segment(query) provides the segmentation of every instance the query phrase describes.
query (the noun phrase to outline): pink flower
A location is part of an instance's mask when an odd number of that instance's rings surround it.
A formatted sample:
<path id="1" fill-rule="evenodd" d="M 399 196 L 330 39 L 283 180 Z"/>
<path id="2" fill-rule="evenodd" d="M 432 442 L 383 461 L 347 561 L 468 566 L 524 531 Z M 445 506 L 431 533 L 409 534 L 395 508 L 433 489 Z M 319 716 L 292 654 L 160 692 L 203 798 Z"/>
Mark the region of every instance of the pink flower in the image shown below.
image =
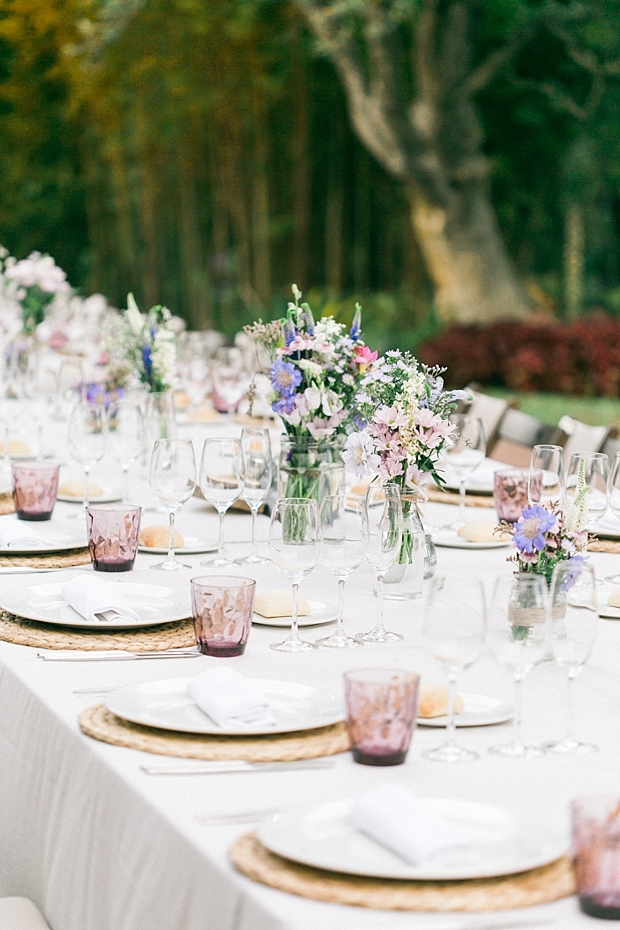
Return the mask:
<path id="1" fill-rule="evenodd" d="M 426 481 L 428 477 L 428 473 L 423 472 L 413 463 L 408 466 L 406 473 L 405 481 L 408 486 L 412 488 L 417 489 L 421 492 L 425 500 L 428 498 L 423 488 L 423 485 Z"/>
<path id="2" fill-rule="evenodd" d="M 420 438 L 427 448 L 437 448 L 444 440 L 452 435 L 458 429 L 455 425 L 435 414 L 428 408 L 422 408 L 416 412 L 414 420 L 416 427 L 416 433 Z"/>
<path id="3" fill-rule="evenodd" d="M 391 478 L 403 474 L 403 466 L 402 459 L 398 459 L 388 456 L 383 459 L 379 468 L 379 475 L 383 478 Z"/>
<path id="4" fill-rule="evenodd" d="M 352 361 L 359 366 L 359 371 L 361 372 L 365 371 L 372 362 L 376 361 L 378 357 L 378 351 L 373 352 L 366 346 L 356 345 L 354 349 L 355 356 Z"/>
<path id="5" fill-rule="evenodd" d="M 406 418 L 402 412 L 395 406 L 391 407 L 385 406 L 381 406 L 374 414 L 372 419 L 374 423 L 390 427 L 391 429 L 395 430 L 406 425 Z"/>

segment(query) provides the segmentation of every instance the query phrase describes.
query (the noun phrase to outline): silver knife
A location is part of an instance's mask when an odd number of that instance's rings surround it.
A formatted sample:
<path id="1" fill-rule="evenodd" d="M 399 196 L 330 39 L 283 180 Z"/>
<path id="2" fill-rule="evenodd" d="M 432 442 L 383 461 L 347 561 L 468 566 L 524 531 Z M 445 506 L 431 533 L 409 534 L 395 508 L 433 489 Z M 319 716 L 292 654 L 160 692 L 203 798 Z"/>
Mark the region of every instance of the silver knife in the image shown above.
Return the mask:
<path id="1" fill-rule="evenodd" d="M 243 760 L 209 761 L 192 766 L 185 764 L 167 764 L 145 765 L 139 766 L 146 774 L 154 775 L 210 774 L 285 771 L 327 769 L 334 766 L 333 760 L 322 758 L 301 760 L 287 762 L 251 762 Z"/>
<path id="2" fill-rule="evenodd" d="M 37 657 L 46 661 L 69 662 L 100 661 L 117 661 L 151 659 L 163 659 L 192 658 L 201 656 L 198 651 L 185 652 L 181 650 L 174 652 L 157 652 L 135 653 L 118 650 L 113 652 L 95 651 L 86 653 L 82 652 L 57 654 L 53 652 L 47 653 L 37 653 Z"/>

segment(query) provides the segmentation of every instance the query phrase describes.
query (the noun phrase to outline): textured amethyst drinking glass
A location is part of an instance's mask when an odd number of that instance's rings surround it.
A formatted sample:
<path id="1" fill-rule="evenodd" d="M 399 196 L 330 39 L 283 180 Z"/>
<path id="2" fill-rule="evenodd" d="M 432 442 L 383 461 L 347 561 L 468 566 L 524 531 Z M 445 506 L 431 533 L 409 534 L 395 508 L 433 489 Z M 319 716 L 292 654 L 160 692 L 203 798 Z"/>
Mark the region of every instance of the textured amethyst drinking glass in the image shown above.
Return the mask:
<path id="1" fill-rule="evenodd" d="M 212 656 L 229 657 L 241 655 L 245 650 L 253 618 L 256 581 L 252 579 L 235 576 L 204 575 L 191 579 L 191 589 L 192 609 L 197 643 L 201 653 Z"/>
<path id="2" fill-rule="evenodd" d="M 620 920 L 620 798 L 616 795 L 587 795 L 574 800 L 572 806 L 572 833 L 574 865 L 580 909 L 591 917 Z"/>
<path id="3" fill-rule="evenodd" d="M 535 470 L 510 468 L 496 471 L 494 477 L 494 500 L 499 520 L 511 523 L 518 522 L 524 510 L 529 504 L 529 493 L 533 499 L 539 499 L 541 494 L 543 477 L 542 469 Z"/>
<path id="4" fill-rule="evenodd" d="M 346 720 L 354 761 L 365 765 L 388 766 L 402 764 L 405 760 L 416 724 L 418 705 L 419 676 L 406 670 L 373 668 L 351 671 L 344 673 L 345 685 Z"/>
<path id="5" fill-rule="evenodd" d="M 18 519 L 32 521 L 43 521 L 51 519 L 57 494 L 59 471 L 59 466 L 45 463 L 31 462 L 33 463 L 12 463 L 13 496 L 16 512 Z"/>
<path id="6" fill-rule="evenodd" d="M 113 572 L 123 572 L 132 570 L 135 561 L 139 540 L 141 513 L 141 507 L 128 505 L 100 505 L 87 508 L 87 521 L 88 543 L 93 566 L 96 571 Z"/>

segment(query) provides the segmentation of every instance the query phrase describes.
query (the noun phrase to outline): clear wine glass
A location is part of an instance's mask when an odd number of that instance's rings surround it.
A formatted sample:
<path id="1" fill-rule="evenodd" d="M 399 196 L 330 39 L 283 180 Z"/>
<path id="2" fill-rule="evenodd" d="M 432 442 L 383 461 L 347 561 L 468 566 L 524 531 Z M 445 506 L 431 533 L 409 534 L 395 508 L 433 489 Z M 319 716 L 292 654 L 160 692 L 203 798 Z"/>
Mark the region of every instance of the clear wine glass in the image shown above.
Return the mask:
<path id="1" fill-rule="evenodd" d="M 485 635 L 485 601 L 482 583 L 478 581 L 468 582 L 459 577 L 445 578 L 435 576 L 431 581 L 425 606 L 422 633 L 423 643 L 427 653 L 444 667 L 448 682 L 448 706 L 445 742 L 437 748 L 424 752 L 424 756 L 430 760 L 449 763 L 472 761 L 478 758 L 478 754 L 457 744 L 454 716 L 454 706 L 457 682 L 461 676 L 479 657 L 484 647 Z"/>
<path id="2" fill-rule="evenodd" d="M 459 479 L 459 507 L 457 521 L 452 524 L 452 528 L 458 528 L 466 523 L 465 501 L 466 497 L 466 483 L 468 478 L 484 459 L 486 451 L 486 442 L 482 423 L 480 419 L 476 417 L 462 414 L 455 414 L 450 417 L 451 422 L 457 427 L 457 432 L 446 449 L 445 456 L 446 463 Z"/>
<path id="3" fill-rule="evenodd" d="M 528 496 L 530 504 L 537 504 L 544 505 L 552 503 L 559 504 L 563 497 L 564 465 L 563 450 L 562 446 L 550 444 L 538 444 L 533 447 L 530 466 L 530 477 L 539 469 L 543 472 L 542 484 L 539 488 L 537 481 L 528 482 Z"/>
<path id="4" fill-rule="evenodd" d="M 84 383 L 84 366 L 82 361 L 77 359 L 67 359 L 61 363 L 58 371 L 57 380 L 56 405 L 55 418 L 60 419 L 67 419 L 74 404 L 81 396 Z"/>
<path id="5" fill-rule="evenodd" d="M 108 428 L 107 413 L 104 405 L 91 403 L 86 400 L 79 400 L 74 406 L 69 417 L 67 432 L 67 441 L 69 453 L 74 460 L 82 465 L 84 475 L 83 506 L 85 513 L 89 504 L 89 477 L 91 469 L 103 457 L 106 447 Z"/>
<path id="6" fill-rule="evenodd" d="M 584 514 L 584 526 L 590 528 L 606 512 L 608 504 L 607 491 L 607 483 L 609 472 L 609 460 L 607 455 L 603 453 L 572 453 L 566 476 L 564 495 L 566 506 L 571 507 L 576 501 L 579 476 L 582 475 L 587 489 L 583 502 Z"/>
<path id="7" fill-rule="evenodd" d="M 129 499 L 128 484 L 129 467 L 139 459 L 142 450 L 143 436 L 143 417 L 141 407 L 132 400 L 118 400 L 111 405 L 108 412 L 109 421 L 108 444 L 108 451 L 113 459 L 120 465 L 123 477 L 122 500 L 126 503 Z"/>
<path id="8" fill-rule="evenodd" d="M 192 495 L 196 486 L 196 464 L 192 441 L 163 439 L 155 441 L 151 457 L 149 473 L 149 481 L 151 489 L 156 498 L 162 502 L 169 514 L 169 543 L 167 556 L 164 561 L 151 566 L 153 570 L 175 571 L 192 567 L 175 559 L 174 538 L 174 525 L 176 512 Z"/>
<path id="9" fill-rule="evenodd" d="M 237 560 L 241 563 L 260 564 L 270 561 L 259 556 L 257 551 L 256 532 L 256 517 L 259 509 L 266 499 L 271 488 L 273 473 L 273 463 L 271 449 L 270 435 L 268 429 L 248 427 L 242 430 L 241 439 L 241 475 L 243 483 L 243 498 L 250 508 L 252 521 L 251 528 L 252 549 L 250 555 Z"/>
<path id="10" fill-rule="evenodd" d="M 298 622 L 298 593 L 300 581 L 315 568 L 319 561 L 321 546 L 320 518 L 317 503 L 313 499 L 301 498 L 287 498 L 278 500 L 272 514 L 269 535 L 269 546 L 273 561 L 277 568 L 290 579 L 292 587 L 292 598 L 291 633 L 283 642 L 270 644 L 273 650 L 285 652 L 302 652 L 317 648 L 315 644 L 302 640 L 299 635 Z"/>
<path id="11" fill-rule="evenodd" d="M 219 349 L 212 373 L 212 387 L 214 405 L 217 409 L 230 414 L 235 411 L 247 388 L 247 381 L 243 369 L 243 356 L 239 349 L 232 347 Z"/>
<path id="12" fill-rule="evenodd" d="M 219 516 L 219 543 L 216 557 L 200 564 L 230 567 L 233 563 L 226 559 L 224 552 L 224 514 L 236 502 L 243 492 L 242 459 L 240 440 L 228 438 L 205 439 L 199 473 L 199 485 L 204 498 L 215 507 Z"/>
<path id="13" fill-rule="evenodd" d="M 521 734 L 523 678 L 545 658 L 548 652 L 549 612 L 549 594 L 545 578 L 535 573 L 517 573 L 497 578 L 494 585 L 487 624 L 487 642 L 496 660 L 512 675 L 514 682 L 513 736 L 510 742 L 489 748 L 489 752 L 513 758 L 521 758 L 543 754 L 539 747 L 525 746 Z"/>
<path id="14" fill-rule="evenodd" d="M 609 506 L 616 517 L 620 519 L 620 452 L 616 452 L 609 475 L 608 482 L 608 498 Z M 616 584 L 620 584 L 620 574 L 613 574 L 615 575 L 606 576 L 604 580 L 609 583 Z"/>
<path id="15" fill-rule="evenodd" d="M 383 618 L 383 583 L 385 576 L 398 557 L 402 540 L 403 524 L 400 491 L 398 485 L 391 482 L 378 482 L 369 485 L 362 507 L 362 527 L 365 555 L 375 572 L 377 583 L 377 613 L 375 625 L 369 632 L 356 634 L 356 639 L 370 643 L 384 643 L 395 642 L 403 639 L 401 634 L 386 630 Z"/>
<path id="16" fill-rule="evenodd" d="M 363 640 L 354 638 L 347 635 L 344 628 L 344 606 L 346 578 L 360 566 L 364 557 L 364 547 L 362 507 L 361 501 L 352 501 L 344 495 L 327 496 L 322 503 L 320 512 L 322 535 L 321 561 L 338 579 L 338 618 L 336 630 L 332 635 L 317 640 L 317 645 L 334 648 L 352 648 L 364 645 Z"/>
<path id="17" fill-rule="evenodd" d="M 552 615 L 550 645 L 556 663 L 566 669 L 568 678 L 569 721 L 566 735 L 557 742 L 544 744 L 543 749 L 547 752 L 562 754 L 583 754 L 597 751 L 598 747 L 593 744 L 581 742 L 574 735 L 574 680 L 589 658 L 597 635 L 598 613 L 594 569 L 585 563 L 582 557 L 576 556 L 569 560 L 558 563 L 554 570 L 551 588 Z"/>

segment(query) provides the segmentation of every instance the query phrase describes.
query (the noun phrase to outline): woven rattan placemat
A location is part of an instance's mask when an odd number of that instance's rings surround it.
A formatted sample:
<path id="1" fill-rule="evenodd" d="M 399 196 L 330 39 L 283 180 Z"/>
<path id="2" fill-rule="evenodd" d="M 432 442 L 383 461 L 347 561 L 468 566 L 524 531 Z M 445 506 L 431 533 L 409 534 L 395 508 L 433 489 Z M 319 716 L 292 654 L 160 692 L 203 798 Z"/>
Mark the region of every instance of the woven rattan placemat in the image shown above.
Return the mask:
<path id="1" fill-rule="evenodd" d="M 15 506 L 12 491 L 8 491 L 0 493 L 0 515 L 10 514 L 15 512 Z"/>
<path id="2" fill-rule="evenodd" d="M 17 617 L 5 611 L 0 611 L 0 640 L 17 644 L 47 649 L 78 650 L 92 651 L 99 650 L 156 651 L 188 647 L 196 644 L 193 620 L 185 620 L 158 626 L 117 632 L 103 632 L 51 625 Z"/>
<path id="3" fill-rule="evenodd" d="M 459 494 L 443 491 L 437 488 L 425 486 L 425 491 L 429 501 L 440 503 L 459 505 Z M 485 508 L 495 508 L 493 496 L 485 495 L 466 494 L 465 501 L 466 506 Z"/>
<path id="4" fill-rule="evenodd" d="M 20 555 L 11 556 L 3 554 L 0 558 L 0 568 L 21 567 L 40 569 L 59 569 L 92 564 L 88 547 L 80 547 L 55 553 L 42 555 Z"/>
<path id="5" fill-rule="evenodd" d="M 350 747 L 344 722 L 319 729 L 293 733 L 258 736 L 211 736 L 199 734 L 189 734 L 155 729 L 132 723 L 117 717 L 100 704 L 84 711 L 79 718 L 80 726 L 84 733 L 101 741 L 157 754 L 211 761 L 243 760 L 257 762 L 290 761 L 330 755 L 345 751 Z"/>
<path id="6" fill-rule="evenodd" d="M 620 540 L 616 539 L 604 539 L 596 538 L 588 541 L 587 550 L 589 552 L 600 552 L 614 554 L 620 554 Z"/>
<path id="7" fill-rule="evenodd" d="M 461 911 L 466 912 L 510 909 L 547 903 L 575 893 L 575 882 L 570 860 L 566 856 L 548 865 L 527 872 L 494 878 L 459 881 L 409 881 L 374 879 L 337 873 L 313 868 L 287 860 L 268 851 L 259 841 L 253 832 L 239 838 L 230 849 L 230 858 L 240 872 L 254 880 L 283 891 L 318 901 L 387 910 L 436 911 Z"/>

